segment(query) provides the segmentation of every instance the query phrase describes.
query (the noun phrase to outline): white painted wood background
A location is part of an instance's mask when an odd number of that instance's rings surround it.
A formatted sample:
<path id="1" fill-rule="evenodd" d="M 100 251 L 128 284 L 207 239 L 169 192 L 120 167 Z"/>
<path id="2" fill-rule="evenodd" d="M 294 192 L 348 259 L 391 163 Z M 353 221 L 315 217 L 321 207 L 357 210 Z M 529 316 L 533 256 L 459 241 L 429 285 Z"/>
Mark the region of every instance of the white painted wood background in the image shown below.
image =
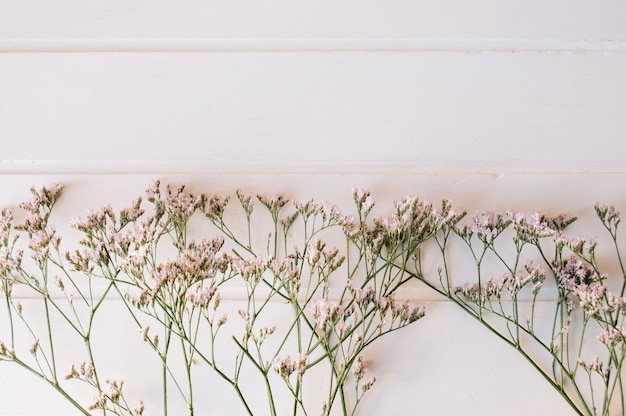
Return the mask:
<path id="1" fill-rule="evenodd" d="M 0 0 L 0 202 L 11 207 L 28 198 L 28 187 L 61 181 L 67 185 L 58 221 L 107 203 L 123 205 L 142 191 L 152 178 L 187 184 L 202 192 L 232 192 L 238 188 L 264 193 L 282 192 L 291 197 L 319 197 L 349 208 L 351 186 L 369 187 L 383 209 L 408 192 L 435 201 L 447 196 L 469 210 L 514 208 L 528 211 L 568 212 L 582 216 L 581 233 L 592 232 L 593 201 L 626 205 L 626 4 L 622 1 L 413 1 L 243 0 L 225 1 L 88 1 Z M 428 306 L 428 318 L 374 346 L 380 380 L 363 404 L 359 415 L 438 415 L 571 415 L 556 393 L 515 354 L 452 306 L 429 295 L 417 295 Z M 0 415 L 68 415 L 71 411 L 58 397 L 12 367 L 0 365 Z M 232 403 L 216 403 L 208 399 L 202 415 L 225 415 Z M 157 400 L 149 379 L 138 390 L 148 402 Z M 136 371 L 134 358 L 119 364 L 123 370 Z"/>

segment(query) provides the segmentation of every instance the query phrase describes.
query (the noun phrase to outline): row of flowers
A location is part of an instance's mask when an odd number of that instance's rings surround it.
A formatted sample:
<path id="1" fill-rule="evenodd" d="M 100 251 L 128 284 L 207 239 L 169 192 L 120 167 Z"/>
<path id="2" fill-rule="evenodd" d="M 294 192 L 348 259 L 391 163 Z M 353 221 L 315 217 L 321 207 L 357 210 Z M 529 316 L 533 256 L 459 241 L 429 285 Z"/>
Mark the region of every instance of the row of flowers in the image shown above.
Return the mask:
<path id="1" fill-rule="evenodd" d="M 406 285 L 422 284 L 459 306 L 502 341 L 517 349 L 579 415 L 625 414 L 622 374 L 626 328 L 624 321 L 626 280 L 618 245 L 619 212 L 613 207 L 596 205 L 596 213 L 614 244 L 619 280 L 615 289 L 596 259 L 597 239 L 568 236 L 566 229 L 576 218 L 508 211 L 504 213 L 482 212 L 469 218 L 445 199 L 439 207 L 411 195 L 395 203 L 391 215 L 372 218 L 374 203 L 369 191 L 354 189 L 354 214 L 346 215 L 339 207 L 315 201 L 289 201 L 283 196 L 249 196 L 237 190 L 234 197 L 197 194 L 155 182 L 127 208 L 116 211 L 108 206 L 71 220 L 71 225 L 79 234 L 79 246 L 69 250 L 49 219 L 62 191 L 62 185 L 32 190 L 33 199 L 21 205 L 23 220 L 15 220 L 12 210 L 0 209 L 0 287 L 6 305 L 0 337 L 0 360 L 14 363 L 39 376 L 83 414 L 141 415 L 146 407 L 138 398 L 126 397 L 123 380 L 112 378 L 93 350 L 104 300 L 115 297 L 140 334 L 139 338 L 158 359 L 162 381 L 162 406 L 144 411 L 155 414 L 181 413 L 173 407 L 172 396 L 180 396 L 188 414 L 205 413 L 195 405 L 206 386 L 197 381 L 198 368 L 208 368 L 233 391 L 246 414 L 353 414 L 377 378 L 367 374 L 367 348 L 379 338 L 423 319 L 426 310 L 401 296 Z M 71 332 L 81 347 L 73 355 L 83 359 L 61 364 L 60 351 L 69 344 L 59 331 Z M 16 286 L 40 299 L 41 310 L 26 311 L 13 291 Z M 250 398 L 244 379 L 254 379 L 264 386 L 267 400 L 262 406 Z M 246 294 L 234 317 L 222 294 L 233 286 Z M 73 393 L 72 383 L 79 383 L 92 391 L 91 400 Z M 288 310 L 280 322 L 271 322 L 277 304 Z M 467 256 L 472 266 L 459 269 L 452 256 Z M 210 226 L 197 238 L 200 218 Z M 551 306 L 538 308 L 540 300 Z"/>

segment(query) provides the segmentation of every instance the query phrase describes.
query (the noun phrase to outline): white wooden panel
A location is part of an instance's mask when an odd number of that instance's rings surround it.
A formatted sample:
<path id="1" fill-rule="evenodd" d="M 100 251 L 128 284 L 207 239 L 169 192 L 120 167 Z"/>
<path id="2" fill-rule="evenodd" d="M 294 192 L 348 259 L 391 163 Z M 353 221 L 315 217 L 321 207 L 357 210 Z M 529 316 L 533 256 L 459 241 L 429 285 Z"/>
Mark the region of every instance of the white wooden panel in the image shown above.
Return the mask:
<path id="1" fill-rule="evenodd" d="M 504 2 L 497 0 L 441 0 L 434 2 L 407 0 L 380 1 L 372 0 L 311 0 L 303 1 L 277 0 L 270 2 L 260 2 L 252 0 L 210 1 L 184 0 L 179 1 L 73 0 L 54 1 L 40 0 L 1 0 L 0 5 L 0 38 L 246 38 L 486 38 L 565 39 L 624 39 L 626 32 L 626 5 L 621 0 L 604 0 L 592 2 L 581 0 L 561 0 L 548 2 L 539 0 Z"/>
<path id="2" fill-rule="evenodd" d="M 206 192 L 284 193 L 291 198 L 317 197 L 350 209 L 352 186 L 370 188 L 378 204 L 375 214 L 385 214 L 393 200 L 412 193 L 435 202 L 446 196 L 470 211 L 511 209 L 554 214 L 564 211 L 582 217 L 572 231 L 583 236 L 601 233 L 593 213 L 594 200 L 626 208 L 626 3 L 620 0 L 585 1 L 413 0 L 200 1 L 92 0 L 0 0 L 0 205 L 13 207 L 29 197 L 28 187 L 61 182 L 67 185 L 53 220 L 61 233 L 69 232 L 68 219 L 104 204 L 124 206 L 154 178 Z M 359 414 L 492 415 L 573 414 L 555 392 L 520 357 L 451 305 L 419 287 L 410 287 L 407 297 L 427 304 L 427 318 L 373 346 L 369 359 L 379 381 L 366 398 Z M 102 328 L 112 334 L 97 345 L 113 376 L 125 376 L 134 396 L 145 398 L 149 415 L 159 415 L 159 377 L 145 377 L 145 366 L 154 364 L 139 346 L 117 355 L 121 343 L 138 335 L 110 301 L 106 306 L 111 312 Z M 54 392 L 20 370 L 0 362 L 0 415 L 68 415 L 73 411 Z M 215 383 L 199 403 L 200 414 L 238 414 L 236 397 Z M 234 310 L 242 296 L 235 287 L 225 299 Z M 71 349 L 62 360 L 76 360 Z"/>
<path id="3" fill-rule="evenodd" d="M 129 53 L 44 54 L 0 53 L 0 138 L 3 160 L 109 160 L 254 161 L 307 161 L 419 163 L 472 161 L 483 162 L 559 162 L 575 171 L 584 162 L 624 162 L 626 153 L 626 54 L 523 54 L 403 53 L 306 53 Z"/>

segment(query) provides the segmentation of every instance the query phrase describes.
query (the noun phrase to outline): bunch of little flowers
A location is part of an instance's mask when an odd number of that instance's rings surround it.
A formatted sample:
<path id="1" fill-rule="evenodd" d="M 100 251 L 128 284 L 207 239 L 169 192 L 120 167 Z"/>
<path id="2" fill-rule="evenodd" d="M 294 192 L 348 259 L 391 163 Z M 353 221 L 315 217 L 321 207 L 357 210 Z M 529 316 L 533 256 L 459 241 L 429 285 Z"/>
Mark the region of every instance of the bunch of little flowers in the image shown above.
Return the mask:
<path id="1" fill-rule="evenodd" d="M 158 232 L 151 222 L 136 221 L 127 227 L 124 233 L 124 238 L 128 243 L 125 257 L 120 257 L 117 266 L 125 273 L 135 279 L 141 281 L 145 279 L 145 270 L 149 264 L 148 260 L 153 251 Z"/>
<path id="2" fill-rule="evenodd" d="M 140 247 L 148 244 L 155 237 L 154 228 L 149 226 L 149 222 L 137 221 L 145 213 L 141 206 L 142 198 L 136 198 L 130 207 L 120 210 L 119 219 L 111 206 L 104 206 L 98 210 L 89 212 L 85 220 L 78 217 L 72 218 L 70 225 L 83 233 L 83 237 L 80 241 L 80 245 L 85 247 L 81 250 L 76 250 L 66 253 L 66 258 L 73 269 L 91 274 L 96 266 L 102 269 L 119 267 L 119 261 L 123 261 L 133 256 L 132 252 Z"/>
<path id="3" fill-rule="evenodd" d="M 365 189 L 359 188 L 355 188 L 352 190 L 353 198 L 357 207 L 357 211 L 360 218 L 364 220 L 369 214 L 375 205 L 373 200 L 371 196 L 371 192 Z"/>
<path id="4" fill-rule="evenodd" d="M 369 390 L 373 385 L 376 381 L 376 377 L 372 376 L 367 380 L 363 381 L 366 372 L 365 367 L 364 359 L 363 355 L 358 355 L 353 369 L 353 374 L 355 378 L 357 383 L 360 383 L 361 390 L 363 393 Z"/>
<path id="5" fill-rule="evenodd" d="M 546 272 L 544 268 L 539 265 L 534 265 L 533 261 L 528 261 L 524 267 L 526 273 L 517 273 L 514 277 L 509 274 L 505 274 L 503 281 L 503 285 L 511 295 L 515 295 L 528 284 L 532 284 L 532 292 L 535 296 L 542 287 L 546 277 Z"/>
<path id="6" fill-rule="evenodd" d="M 497 237 L 512 223 L 511 219 L 499 213 L 495 213 L 491 211 L 484 211 L 473 216 L 473 225 L 461 225 L 458 229 L 458 234 L 469 243 L 472 236 L 476 236 L 484 245 L 492 245 Z"/>
<path id="7" fill-rule="evenodd" d="M 595 203 L 595 209 L 596 213 L 606 228 L 614 235 L 621 220 L 620 216 L 620 212 L 613 206 L 609 206 L 602 204 Z"/>
<path id="8" fill-rule="evenodd" d="M 389 304 L 389 308 L 391 312 L 391 321 L 390 323 L 392 328 L 398 328 L 403 327 L 418 320 L 425 316 L 425 312 L 424 307 L 417 305 L 412 305 L 407 301 L 398 302 L 392 294 L 390 296 L 383 298 L 382 301 Z"/>
<path id="9" fill-rule="evenodd" d="M 215 281 L 216 276 L 224 273 L 230 264 L 228 257 L 219 253 L 224 241 L 220 236 L 212 239 L 205 239 L 197 243 L 192 241 L 185 247 L 179 247 L 179 252 L 176 257 L 157 264 L 152 268 L 147 269 L 149 275 L 148 279 L 142 274 L 135 283 L 141 290 L 137 299 L 127 293 L 126 297 L 135 307 L 143 307 L 154 304 L 155 299 L 162 299 L 166 302 L 175 301 L 169 296 L 174 296 L 181 302 L 188 300 L 199 306 L 205 306 L 212 299 L 216 292 L 216 287 L 219 282 Z"/>
<path id="10" fill-rule="evenodd" d="M 318 270 L 322 276 L 326 276 L 335 271 L 342 265 L 345 260 L 345 256 L 339 254 L 339 250 L 335 247 L 331 248 L 326 248 L 326 242 L 320 239 L 316 239 L 308 242 L 304 257 L 304 258 L 311 270 Z"/>
<path id="11" fill-rule="evenodd" d="M 595 357 L 592 362 L 585 361 L 580 358 L 577 359 L 577 363 L 590 375 L 593 372 L 598 374 L 607 382 L 610 375 L 610 370 L 609 366 L 605 366 L 604 362 L 599 359 L 599 357 Z"/>
<path id="12" fill-rule="evenodd" d="M 599 275 L 595 268 L 586 261 L 574 256 L 571 256 L 555 268 L 556 274 L 560 287 L 572 294 L 578 305 L 587 315 L 597 320 L 604 329 L 604 338 L 614 340 L 616 334 L 618 335 L 623 331 L 613 328 L 623 315 L 625 309 L 626 299 L 609 291 L 604 282 L 606 275 Z"/>
<path id="13" fill-rule="evenodd" d="M 276 260 L 272 261 L 270 265 L 271 271 L 274 277 L 280 282 L 282 282 L 282 286 L 286 288 L 288 298 L 292 302 L 296 302 L 299 295 L 301 286 L 300 271 L 295 256 L 287 256 L 280 262 Z"/>
<path id="14" fill-rule="evenodd" d="M 522 213 L 517 211 L 507 211 L 507 216 L 511 221 L 516 234 L 515 239 L 527 242 L 536 242 L 540 238 L 551 236 L 554 231 L 549 227 L 542 214 L 536 213 L 529 217 Z"/>
<path id="15" fill-rule="evenodd" d="M 55 229 L 48 225 L 48 220 L 54 205 L 60 196 L 63 186 L 56 184 L 50 188 L 32 189 L 33 199 L 28 202 L 20 204 L 20 207 L 26 211 L 26 217 L 23 223 L 17 226 L 16 229 L 24 231 L 28 234 L 28 246 L 31 258 L 38 264 L 39 268 L 43 268 L 48 258 L 51 247 L 58 250 L 61 239 L 56 233 Z M 5 211 L 4 216 L 5 231 L 3 233 L 2 240 L 7 240 L 9 231 L 6 227 L 10 222 L 11 217 L 9 213 Z"/>
<path id="16" fill-rule="evenodd" d="M 261 280 L 265 272 L 270 269 L 270 267 L 274 262 L 274 258 L 271 256 L 253 256 L 247 259 L 237 257 L 229 256 L 230 259 L 229 264 L 233 271 L 245 281 L 253 286 Z"/>
<path id="17" fill-rule="evenodd" d="M 561 288 L 571 291 L 582 285 L 587 286 L 600 281 L 605 277 L 598 274 L 596 270 L 587 262 L 575 256 L 571 256 L 563 261 L 556 264 L 554 268 L 558 283 Z"/>
<path id="18" fill-rule="evenodd" d="M 367 219 L 375 204 L 369 191 L 361 188 L 354 188 L 352 191 L 353 198 L 356 205 L 357 213 L 357 218 L 346 217 L 342 227 L 344 233 L 348 239 L 350 239 L 355 246 L 361 250 L 365 250 L 368 257 L 372 258 L 371 248 L 372 244 L 369 243 L 370 237 L 370 231 Z M 382 247 L 382 240 L 377 245 Z"/>
<path id="19" fill-rule="evenodd" d="M 626 352 L 623 347 L 624 347 L 624 342 L 626 339 L 626 327 L 614 326 L 616 327 L 607 327 L 602 330 L 598 336 L 598 339 L 601 343 L 606 345 L 608 349 L 613 351 L 614 356 L 617 348 L 621 346 L 622 350 L 619 356 L 623 357 Z"/>
<path id="20" fill-rule="evenodd" d="M 146 191 L 146 197 L 148 201 L 154 204 L 156 212 L 154 213 L 157 220 L 167 214 L 168 218 L 176 225 L 180 226 L 186 224 L 196 210 L 205 206 L 206 196 L 204 195 L 195 196 L 184 191 L 185 185 L 181 186 L 174 190 L 167 184 L 164 195 L 161 191 L 160 186 L 160 181 L 156 180 L 150 185 Z"/>
<path id="21" fill-rule="evenodd" d="M 351 228 L 354 223 L 354 218 L 344 214 L 342 210 L 337 206 L 326 203 L 318 203 L 314 197 L 306 201 L 295 200 L 293 204 L 296 210 L 293 214 L 285 218 L 282 223 L 285 229 L 289 228 L 297 216 L 300 215 L 306 224 L 312 219 L 321 219 L 320 228 L 327 228 L 333 226 L 337 226 Z"/>
<path id="22" fill-rule="evenodd" d="M 17 242 L 18 236 L 12 234 L 13 228 L 13 217 L 12 212 L 8 209 L 5 208 L 0 211 L 0 279 L 3 279 L 4 284 L 1 285 L 3 291 L 9 291 L 13 281 L 12 274 L 15 269 L 21 264 L 23 253 L 21 250 L 15 249 L 15 243 Z"/>
<path id="23" fill-rule="evenodd" d="M 132 416 L 141 416 L 144 411 L 144 405 L 141 401 L 136 408 L 131 409 L 126 402 L 123 395 L 123 380 L 106 380 L 106 384 L 108 385 L 108 392 L 103 392 L 97 397 L 93 401 L 88 408 L 90 410 L 102 409 L 105 413 L 110 412 L 114 414 L 126 414 Z"/>
<path id="24" fill-rule="evenodd" d="M 279 211 L 290 201 L 282 195 L 267 196 L 261 195 L 257 195 L 257 199 L 267 208 L 274 218 L 277 218 Z M 242 198 L 241 194 L 237 194 L 240 200 L 244 206 L 250 204 L 250 201 L 246 198 Z"/>
<path id="25" fill-rule="evenodd" d="M 385 296 L 371 284 L 360 288 L 353 287 L 352 283 L 348 282 L 347 286 L 352 298 L 348 303 L 350 308 L 356 309 L 358 317 L 357 322 L 368 322 L 362 326 L 366 330 L 360 334 L 366 342 L 369 340 L 369 336 L 382 330 L 401 328 L 420 319 L 425 315 L 423 307 L 418 305 L 412 305 L 407 301 L 400 301 L 396 299 L 394 291 Z M 368 323 L 377 321 L 377 325 L 371 325 Z M 372 334 L 368 332 L 368 328 L 373 330 Z"/>
<path id="26" fill-rule="evenodd" d="M 315 328 L 322 334 L 328 334 L 330 330 L 332 330 L 337 322 L 341 321 L 345 321 L 353 314 L 353 309 L 351 308 L 346 309 L 336 301 L 328 300 L 321 298 L 310 303 L 310 311 Z"/>
<path id="27" fill-rule="evenodd" d="M 481 305 L 486 304 L 488 300 L 492 299 L 501 300 L 503 295 L 503 289 L 511 296 L 516 296 L 523 288 L 532 283 L 531 291 L 535 297 L 543 286 L 547 272 L 539 265 L 534 265 L 533 261 L 528 261 L 524 267 L 525 272 L 517 272 L 514 277 L 509 273 L 504 273 L 503 278 L 497 281 L 491 278 L 479 283 L 468 283 L 454 288 L 454 293 L 465 298 L 467 301 Z"/>
<path id="28" fill-rule="evenodd" d="M 280 375 L 284 379 L 288 381 L 291 374 L 296 373 L 298 378 L 302 378 L 307 369 L 307 363 L 308 355 L 301 353 L 295 358 L 291 358 L 291 356 L 287 355 L 283 357 L 276 356 L 272 363 L 274 371 Z"/>
<path id="29" fill-rule="evenodd" d="M 500 299 L 502 295 L 502 291 L 504 287 L 504 279 L 497 282 L 490 278 L 480 284 L 476 283 L 467 283 L 454 287 L 453 291 L 457 296 L 461 296 L 471 303 L 480 304 L 485 304 L 490 298 Z"/>
<path id="30" fill-rule="evenodd" d="M 573 253 L 582 258 L 588 258 L 589 260 L 593 259 L 596 246 L 598 241 L 594 238 L 572 237 L 565 236 L 562 232 L 555 233 L 554 239 L 557 249 L 562 251 L 565 246 Z"/>
<path id="31" fill-rule="evenodd" d="M 74 270 L 89 273 L 93 271 L 95 267 L 105 268 L 112 262 L 112 254 L 118 252 L 125 252 L 126 245 L 119 239 L 114 238 L 117 234 L 116 225 L 116 216 L 113 210 L 110 206 L 106 206 L 96 211 L 90 212 L 84 220 L 77 217 L 73 218 L 70 225 L 83 233 L 85 237 L 80 240 L 80 244 L 84 247 L 81 251 L 77 249 L 72 252 L 66 253 L 66 258 Z"/>
<path id="32" fill-rule="evenodd" d="M 371 232 L 371 239 L 375 254 L 384 246 L 388 248 L 394 248 L 405 244 L 409 251 L 412 251 L 431 236 L 439 229 L 440 223 L 440 217 L 430 202 L 421 200 L 416 197 L 406 197 L 401 200 L 395 202 L 395 213 L 389 218 L 378 218 L 374 220 L 374 226 Z"/>
<path id="33" fill-rule="evenodd" d="M 55 184 L 50 187 L 43 187 L 39 189 L 31 188 L 32 197 L 31 201 L 20 204 L 20 207 L 25 210 L 27 214 L 24 223 L 17 228 L 27 231 L 30 235 L 34 231 L 46 229 L 49 217 L 53 208 L 62 193 L 63 186 L 59 184 Z"/>
<path id="34" fill-rule="evenodd" d="M 370 262 L 385 254 L 389 258 L 404 254 L 411 254 L 424 242 L 435 235 L 443 226 L 456 224 L 466 213 L 456 213 L 452 208 L 450 201 L 444 199 L 440 213 L 429 202 L 413 196 L 408 196 L 394 203 L 395 210 L 391 216 L 375 218 L 371 226 L 367 224 L 366 219 L 374 205 L 369 192 L 361 189 L 354 189 L 353 194 L 359 215 L 359 222 L 346 222 L 344 229 L 345 234 L 360 248 L 364 250 Z"/>

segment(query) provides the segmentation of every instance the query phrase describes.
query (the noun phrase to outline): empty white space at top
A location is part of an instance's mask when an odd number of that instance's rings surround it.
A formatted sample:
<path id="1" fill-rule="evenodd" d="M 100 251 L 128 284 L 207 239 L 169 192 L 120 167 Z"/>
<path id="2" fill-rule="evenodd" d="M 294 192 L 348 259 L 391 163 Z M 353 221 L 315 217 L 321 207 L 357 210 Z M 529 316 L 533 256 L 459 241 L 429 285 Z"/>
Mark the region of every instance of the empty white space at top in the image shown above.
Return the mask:
<path id="1" fill-rule="evenodd" d="M 584 170 L 587 162 L 593 171 L 623 171 L 626 143 L 626 0 L 556 0 L 552 1 L 450 0 L 269 0 L 149 0 L 0 0 L 0 138 L 4 161 L 77 161 L 172 161 L 195 162 L 220 161 L 313 163 L 332 162 L 341 168 L 348 163 L 383 162 L 394 168 L 398 165 L 475 163 L 469 170 L 481 169 L 484 163 L 518 164 L 533 171 L 531 164 L 557 165 L 560 171 Z"/>
<path id="2" fill-rule="evenodd" d="M 92 1 L 75 0 L 0 0 L 0 39 L 51 39 L 170 38 L 375 38 L 546 39 L 614 40 L 626 38 L 626 2 L 619 0 L 556 0 L 552 1 L 538 0 L 439 0 L 435 1 L 413 0 L 275 0 L 267 1 L 245 0 L 99 0 Z"/>

